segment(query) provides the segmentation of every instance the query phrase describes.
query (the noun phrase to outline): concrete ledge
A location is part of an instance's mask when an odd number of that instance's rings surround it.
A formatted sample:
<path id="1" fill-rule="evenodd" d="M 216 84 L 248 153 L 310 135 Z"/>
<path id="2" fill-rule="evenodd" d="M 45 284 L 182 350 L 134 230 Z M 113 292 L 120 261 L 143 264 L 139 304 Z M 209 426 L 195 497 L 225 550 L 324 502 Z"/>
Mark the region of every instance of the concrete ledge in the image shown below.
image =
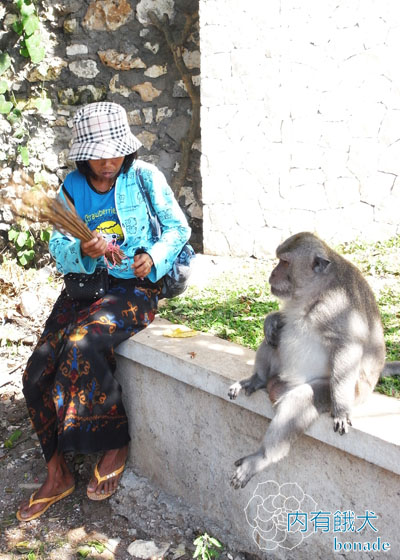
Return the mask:
<path id="1" fill-rule="evenodd" d="M 195 337 L 178 339 L 166 338 L 162 333 L 174 326 L 167 321 L 157 318 L 151 326 L 118 348 L 118 354 L 138 363 L 230 402 L 227 395 L 229 386 L 235 381 L 251 375 L 255 353 L 251 350 L 205 333 L 200 333 Z M 374 393 L 367 402 L 355 409 L 353 420 L 353 428 L 343 437 L 333 432 L 331 419 L 328 414 L 324 415 L 306 433 L 316 439 L 400 475 L 400 400 Z M 242 394 L 231 403 L 270 419 L 274 413 L 270 402 L 265 392 L 260 391 L 249 398 Z"/>
<path id="2" fill-rule="evenodd" d="M 367 510 L 380 512 L 380 532 L 397 552 L 393 557 L 400 557 L 400 538 L 394 526 L 398 507 L 392 499 L 399 487 L 400 461 L 400 401 L 376 394 L 355 411 L 352 431 L 342 437 L 333 432 L 331 417 L 323 415 L 292 448 L 289 457 L 256 476 L 244 490 L 234 491 L 228 484 L 235 460 L 257 449 L 273 411 L 265 392 L 260 391 L 248 398 L 241 394 L 235 402 L 229 401 L 227 394 L 231 382 L 250 375 L 255 352 L 202 332 L 191 338 L 168 338 L 162 335 L 172 324 L 157 318 L 152 325 L 118 347 L 118 376 L 122 386 L 130 422 L 132 439 L 131 456 L 134 467 L 168 491 L 200 507 L 206 516 L 219 521 L 223 530 L 237 536 L 243 550 L 259 552 L 243 512 L 258 482 L 274 479 L 280 483 L 295 482 L 319 504 L 319 508 L 325 511 L 352 510 L 361 513 Z M 318 534 L 307 540 L 296 551 L 296 558 L 326 558 L 327 535 Z M 277 547 L 273 557 L 280 558 L 284 549 Z"/>

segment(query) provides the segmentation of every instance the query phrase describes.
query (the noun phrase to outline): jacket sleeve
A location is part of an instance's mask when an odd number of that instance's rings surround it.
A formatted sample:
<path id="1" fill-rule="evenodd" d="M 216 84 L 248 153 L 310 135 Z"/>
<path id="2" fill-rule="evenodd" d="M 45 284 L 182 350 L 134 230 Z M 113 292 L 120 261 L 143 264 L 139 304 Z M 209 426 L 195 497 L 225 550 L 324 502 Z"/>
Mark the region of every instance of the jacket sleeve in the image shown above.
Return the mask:
<path id="1" fill-rule="evenodd" d="M 155 282 L 162 278 L 166 273 L 170 271 L 176 258 L 191 235 L 191 230 L 184 215 L 175 198 L 163 174 L 156 168 L 141 169 L 141 175 L 144 185 L 148 192 L 154 209 L 160 222 L 162 231 L 160 239 L 153 244 L 151 248 L 147 250 L 153 260 L 154 265 L 148 277 L 150 281 Z"/>
<path id="2" fill-rule="evenodd" d="M 80 247 L 80 240 L 54 229 L 49 242 L 49 250 L 55 261 L 57 270 L 62 274 L 66 274 L 71 272 L 78 273 L 93 273 L 96 267 L 97 260 L 87 256 L 82 257 Z M 59 196 L 60 200 L 67 206 L 64 193 L 60 189 Z"/>

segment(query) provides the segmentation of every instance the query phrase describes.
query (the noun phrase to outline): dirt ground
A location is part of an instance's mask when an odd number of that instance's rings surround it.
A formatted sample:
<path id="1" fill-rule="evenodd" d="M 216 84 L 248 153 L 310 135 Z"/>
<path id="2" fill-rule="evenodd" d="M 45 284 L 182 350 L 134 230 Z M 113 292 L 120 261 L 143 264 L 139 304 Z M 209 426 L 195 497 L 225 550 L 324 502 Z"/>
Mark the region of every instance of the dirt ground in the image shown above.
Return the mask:
<path id="1" fill-rule="evenodd" d="M 75 474 L 76 489 L 73 494 L 53 506 L 41 517 L 28 523 L 19 523 L 15 516 L 19 503 L 39 487 L 45 476 L 44 462 L 37 438 L 30 425 L 20 387 L 20 381 L 16 377 L 1 389 L 0 414 L 1 421 L 0 440 L 3 444 L 0 453 L 0 560 L 25 557 L 29 560 L 49 559 L 70 560 L 78 558 L 125 559 L 136 558 L 128 552 L 128 548 L 134 540 L 154 541 L 157 545 L 169 546 L 165 554 L 165 558 L 191 558 L 194 548 L 192 543 L 196 535 L 207 529 L 196 523 L 190 528 L 177 509 L 167 516 L 161 510 L 159 497 L 161 493 L 155 489 L 147 482 L 141 484 L 142 500 L 130 500 L 129 518 L 118 513 L 118 507 L 124 495 L 124 485 L 122 480 L 120 490 L 112 499 L 101 502 L 92 502 L 86 496 L 86 488 L 97 456 L 67 456 L 71 471 Z M 4 443 L 17 430 L 21 430 L 21 436 L 11 449 L 5 448 Z M 124 477 L 135 477 L 132 467 L 128 467 Z"/>

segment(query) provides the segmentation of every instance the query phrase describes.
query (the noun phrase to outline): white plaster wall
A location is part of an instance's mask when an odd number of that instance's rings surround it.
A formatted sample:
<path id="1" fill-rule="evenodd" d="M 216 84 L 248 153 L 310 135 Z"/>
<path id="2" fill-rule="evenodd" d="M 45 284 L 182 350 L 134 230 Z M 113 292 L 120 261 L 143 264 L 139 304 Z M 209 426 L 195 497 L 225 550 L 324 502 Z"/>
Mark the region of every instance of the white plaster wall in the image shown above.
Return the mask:
<path id="1" fill-rule="evenodd" d="M 272 253 L 279 242 L 293 233 L 303 230 L 314 231 L 330 243 L 357 238 L 375 240 L 392 236 L 399 231 L 400 173 L 400 14 L 397 0 L 269 0 L 200 0 L 202 168 L 204 215 L 204 247 L 206 253 L 262 256 Z"/>

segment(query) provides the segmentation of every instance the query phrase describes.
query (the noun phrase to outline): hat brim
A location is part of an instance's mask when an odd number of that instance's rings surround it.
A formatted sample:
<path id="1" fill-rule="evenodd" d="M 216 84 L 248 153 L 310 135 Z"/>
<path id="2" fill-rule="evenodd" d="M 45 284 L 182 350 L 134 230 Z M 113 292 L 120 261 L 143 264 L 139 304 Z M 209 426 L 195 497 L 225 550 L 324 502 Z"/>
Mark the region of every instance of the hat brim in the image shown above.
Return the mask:
<path id="1" fill-rule="evenodd" d="M 76 161 L 81 161 L 107 159 L 126 156 L 137 151 L 142 144 L 132 133 L 119 139 L 113 140 L 109 140 L 106 142 L 92 142 L 88 141 L 82 142 L 74 142 L 71 147 L 68 155 L 68 159 Z"/>

